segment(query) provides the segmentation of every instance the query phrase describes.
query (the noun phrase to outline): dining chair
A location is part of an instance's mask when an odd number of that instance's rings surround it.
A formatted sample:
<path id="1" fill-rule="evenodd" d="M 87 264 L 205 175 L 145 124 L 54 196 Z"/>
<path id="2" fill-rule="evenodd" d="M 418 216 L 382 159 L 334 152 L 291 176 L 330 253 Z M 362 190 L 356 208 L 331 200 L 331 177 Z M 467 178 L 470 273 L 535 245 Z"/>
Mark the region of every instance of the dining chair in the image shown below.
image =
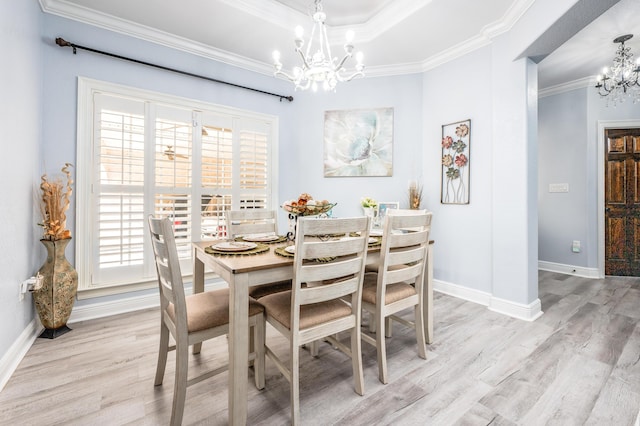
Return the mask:
<path id="1" fill-rule="evenodd" d="M 243 209 L 239 210 L 226 211 L 227 225 L 227 233 L 230 238 L 235 238 L 242 235 L 266 233 L 272 233 L 277 235 L 277 218 L 276 211 L 265 209 Z M 251 298 L 258 299 L 272 293 L 289 290 L 291 289 L 291 280 L 287 280 L 253 287 L 248 291 Z"/>
<path id="2" fill-rule="evenodd" d="M 265 308 L 266 320 L 289 341 L 290 350 L 288 363 L 284 361 L 266 344 L 266 353 L 290 383 L 292 425 L 300 424 L 299 382 L 300 346 L 325 338 L 337 348 L 351 357 L 356 394 L 364 395 L 364 388 L 360 330 L 361 318 L 361 295 L 369 232 L 370 218 L 364 217 L 334 219 L 300 218 L 297 227 L 294 257 L 294 276 L 292 290 L 264 296 L 260 301 Z M 334 339 L 333 335 L 343 331 L 350 331 L 350 347 Z M 321 239 L 316 236 L 345 234 L 342 238 Z M 317 283 L 313 285 L 303 286 L 303 283 Z"/>
<path id="3" fill-rule="evenodd" d="M 417 215 L 426 213 L 430 212 L 426 209 L 399 209 L 388 209 L 387 212 L 388 215 Z M 386 337 L 392 337 L 392 323 L 391 318 L 387 318 L 387 325 L 385 329 L 385 333 Z M 375 330 L 375 315 L 371 314 L 369 318 L 369 331 L 373 333 Z M 377 272 L 378 265 L 372 265 L 368 264 L 366 267 L 366 272 Z"/>
<path id="4" fill-rule="evenodd" d="M 227 370 L 228 364 L 188 380 L 189 346 L 227 334 L 229 327 L 229 289 L 210 291 L 189 295 L 185 294 L 172 224 L 168 218 L 161 219 L 150 216 L 148 220 L 159 285 L 161 322 L 161 327 L 158 359 L 154 383 L 157 387 L 163 383 L 168 351 L 176 350 L 176 363 L 173 400 L 170 425 L 180 425 L 183 417 L 187 387 Z M 249 325 L 252 329 L 254 352 L 248 357 L 253 362 L 256 388 L 260 389 L 264 388 L 264 363 L 265 357 L 264 348 L 265 330 L 264 309 L 258 302 L 250 301 L 249 308 Z M 170 336 L 175 340 L 175 345 L 170 345 Z"/>
<path id="5" fill-rule="evenodd" d="M 386 215 L 384 223 L 380 257 L 376 272 L 366 272 L 364 279 L 362 308 L 371 314 L 377 327 L 375 339 L 366 334 L 362 335 L 362 340 L 376 346 L 379 380 L 384 384 L 388 383 L 386 350 L 386 337 L 389 337 L 386 328 L 391 326 L 391 319 L 404 325 L 415 328 L 419 356 L 426 360 L 426 346 L 424 325 L 423 288 L 425 269 L 427 258 L 432 212 L 408 215 Z M 414 307 L 414 321 L 408 321 L 396 315 L 399 311 Z"/>

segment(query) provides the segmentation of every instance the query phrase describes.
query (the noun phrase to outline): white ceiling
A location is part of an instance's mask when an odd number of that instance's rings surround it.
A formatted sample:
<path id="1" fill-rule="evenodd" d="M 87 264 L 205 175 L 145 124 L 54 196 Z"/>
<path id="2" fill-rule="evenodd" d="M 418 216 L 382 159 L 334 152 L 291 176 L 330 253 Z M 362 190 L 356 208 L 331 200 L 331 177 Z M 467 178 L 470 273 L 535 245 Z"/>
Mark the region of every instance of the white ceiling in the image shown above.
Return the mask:
<path id="1" fill-rule="evenodd" d="M 293 68 L 297 60 L 293 47 L 293 28 L 301 24 L 308 33 L 311 27 L 310 12 L 313 8 L 313 0 L 150 0 L 141 1 L 120 0 L 39 0 L 44 11 L 95 25 L 263 73 L 272 74 L 271 52 L 281 50 L 284 68 Z M 364 52 L 365 73 L 369 76 L 403 74 L 424 71 L 489 43 L 492 38 L 510 29 L 535 0 L 323 0 L 335 57 L 339 55 L 346 30 L 355 30 L 355 49 Z M 539 63 L 539 87 L 544 88 L 592 77 L 612 60 L 615 49 L 612 40 L 622 34 L 632 33 L 637 36 L 627 43 L 640 56 L 640 0 L 622 0 Z M 67 40 L 74 43 L 89 45 L 85 40 Z M 64 33 L 51 36 L 64 38 Z"/>

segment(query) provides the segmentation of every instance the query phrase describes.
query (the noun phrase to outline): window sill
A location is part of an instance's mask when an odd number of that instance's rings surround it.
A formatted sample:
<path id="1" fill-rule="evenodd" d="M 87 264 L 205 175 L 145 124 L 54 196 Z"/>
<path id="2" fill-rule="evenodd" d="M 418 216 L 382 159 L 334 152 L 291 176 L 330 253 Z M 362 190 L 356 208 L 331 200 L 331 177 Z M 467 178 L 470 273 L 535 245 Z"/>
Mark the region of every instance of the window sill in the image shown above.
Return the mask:
<path id="1" fill-rule="evenodd" d="M 110 285 L 96 286 L 85 288 L 78 288 L 76 296 L 78 300 L 82 300 L 102 297 L 130 293 L 145 290 L 158 288 L 158 282 L 156 278 L 152 280 L 132 283 L 123 283 Z M 187 275 L 182 277 L 186 287 L 191 288 L 191 284 L 193 280 L 192 275 Z M 218 275 L 211 272 L 209 273 L 205 273 L 205 280 L 209 280 L 218 278 Z"/>

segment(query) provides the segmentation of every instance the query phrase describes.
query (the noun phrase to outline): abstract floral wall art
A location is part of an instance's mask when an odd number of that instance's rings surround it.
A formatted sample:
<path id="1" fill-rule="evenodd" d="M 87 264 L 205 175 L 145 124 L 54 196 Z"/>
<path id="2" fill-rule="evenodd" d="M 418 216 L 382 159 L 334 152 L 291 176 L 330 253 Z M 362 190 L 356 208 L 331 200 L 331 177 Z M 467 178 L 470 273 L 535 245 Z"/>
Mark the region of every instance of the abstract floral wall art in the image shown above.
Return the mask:
<path id="1" fill-rule="evenodd" d="M 445 125 L 442 126 L 442 153 L 441 162 L 442 166 L 441 187 L 441 204 L 469 204 L 470 171 L 469 173 L 470 156 L 470 131 L 471 119 L 467 120 Z"/>
<path id="2" fill-rule="evenodd" d="M 325 111 L 324 132 L 324 177 L 373 176 L 392 176 L 393 118 L 393 108 L 331 111 Z"/>

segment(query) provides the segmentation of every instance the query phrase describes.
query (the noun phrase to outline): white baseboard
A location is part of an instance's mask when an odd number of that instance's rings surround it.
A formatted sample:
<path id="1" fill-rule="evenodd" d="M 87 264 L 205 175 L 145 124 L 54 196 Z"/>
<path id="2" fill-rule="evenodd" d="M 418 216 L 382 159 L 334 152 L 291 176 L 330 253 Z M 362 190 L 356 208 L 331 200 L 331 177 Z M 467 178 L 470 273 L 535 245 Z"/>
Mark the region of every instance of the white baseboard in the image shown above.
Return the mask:
<path id="1" fill-rule="evenodd" d="M 525 305 L 510 301 L 494 297 L 489 293 L 450 283 L 439 280 L 434 280 L 434 290 L 455 297 L 486 306 L 492 311 L 523 320 L 529 321 L 533 321 L 542 315 L 540 300 L 537 299 L 529 305 Z"/>
<path id="2" fill-rule="evenodd" d="M 522 320 L 529 321 L 533 321 L 540 317 L 543 313 L 541 309 L 541 303 L 539 299 L 537 299 L 529 304 L 526 305 L 503 299 L 492 297 L 491 301 L 488 307 L 489 310 Z"/>
<path id="3" fill-rule="evenodd" d="M 98 302 L 74 307 L 68 321 L 69 324 L 77 322 L 83 321 L 136 311 L 159 306 L 159 298 L 158 294 L 150 294 L 150 295 L 131 297 L 105 302 Z"/>
<path id="4" fill-rule="evenodd" d="M 547 271 L 560 273 L 564 274 L 573 275 L 581 277 L 594 279 L 605 278 L 600 275 L 598 268 L 589 268 L 585 267 L 562 264 L 552 262 L 542 261 L 538 261 L 538 269 Z"/>
<path id="5" fill-rule="evenodd" d="M 491 294 L 486 292 L 481 291 L 443 281 L 434 279 L 433 282 L 433 286 L 434 290 L 448 295 L 469 301 L 486 306 L 489 306 L 491 299 Z"/>
<path id="6" fill-rule="evenodd" d="M 40 321 L 36 318 L 34 318 L 23 331 L 18 338 L 0 360 L 0 392 L 2 391 L 23 358 L 38 336 L 41 330 Z"/>

